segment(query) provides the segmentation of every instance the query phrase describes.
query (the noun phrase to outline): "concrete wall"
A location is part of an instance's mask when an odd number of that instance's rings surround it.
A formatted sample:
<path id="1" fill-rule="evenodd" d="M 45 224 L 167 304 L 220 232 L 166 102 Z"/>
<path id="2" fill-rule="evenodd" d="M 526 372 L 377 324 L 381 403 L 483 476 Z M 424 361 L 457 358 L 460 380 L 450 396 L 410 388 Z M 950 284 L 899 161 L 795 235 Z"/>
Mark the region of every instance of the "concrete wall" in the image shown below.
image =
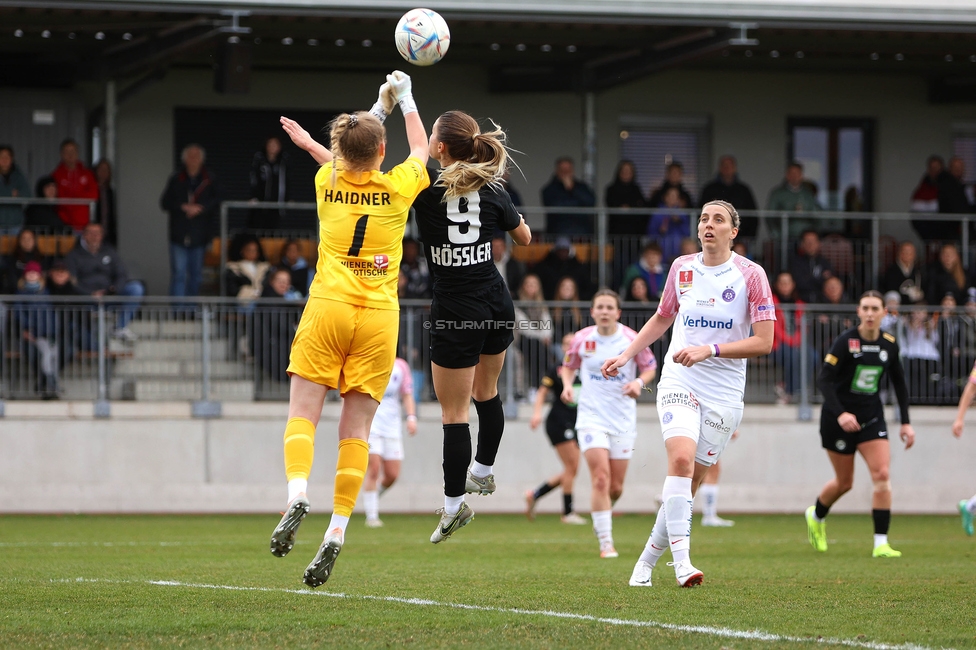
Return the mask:
<path id="1" fill-rule="evenodd" d="M 877 120 L 876 163 L 876 207 L 882 211 L 906 211 L 910 192 L 923 173 L 925 159 L 931 152 L 949 156 L 953 122 L 976 119 L 976 104 L 932 105 L 927 102 L 924 79 L 910 76 L 874 75 L 783 74 L 670 70 L 598 95 L 596 106 L 599 146 L 596 187 L 599 197 L 612 178 L 619 155 L 619 119 L 622 114 L 706 114 L 712 119 L 713 155 L 730 152 L 738 157 L 742 179 L 751 185 L 760 203 L 764 203 L 770 190 L 781 181 L 786 155 L 786 121 L 788 116 L 831 116 L 872 117 Z M 173 165 L 173 107 L 191 106 L 292 109 L 368 106 L 382 77 L 377 73 L 315 74 L 255 71 L 250 95 L 217 95 L 212 89 L 212 74 L 206 70 L 176 70 L 119 105 L 117 174 L 121 249 L 135 272 L 148 279 L 150 293 L 165 293 L 168 279 L 167 225 L 157 201 Z M 526 178 L 514 172 L 513 183 L 529 206 L 540 204 L 539 189 L 550 179 L 554 158 L 566 154 L 581 159 L 583 118 L 581 97 L 571 94 L 488 94 L 486 72 L 479 68 L 440 66 L 428 69 L 411 69 L 416 97 L 428 127 L 441 111 L 460 107 L 480 117 L 492 117 L 509 132 L 511 146 L 525 154 L 515 157 Z M 400 116 L 390 119 L 388 161 L 400 160 L 407 153 Z M 101 101 L 97 88 L 87 88 L 90 101 Z M 311 131 L 323 125 L 307 125 Z"/>
<path id="2" fill-rule="evenodd" d="M 286 498 L 281 438 L 288 407 L 283 404 L 225 404 L 224 418 L 206 421 L 189 418 L 189 404 L 112 403 L 112 419 L 93 420 L 91 403 L 7 402 L 5 418 L 0 419 L 0 512 L 280 512 Z M 798 422 L 793 408 L 748 406 L 738 441 L 731 443 L 723 457 L 721 512 L 800 512 L 813 502 L 822 484 L 832 476 L 826 454 L 820 447 L 816 422 Z M 950 436 L 954 408 L 915 408 L 912 413 L 917 435 L 917 445 L 907 452 L 893 439 L 891 472 L 895 512 L 949 513 L 960 498 L 972 496 L 976 486 L 970 467 L 976 454 L 976 413 L 968 419 L 969 434 L 959 441 Z M 524 507 L 523 493 L 561 469 L 544 433 L 527 428 L 528 408 L 522 407 L 521 419 L 508 422 L 496 465 L 497 493 L 491 497 L 469 497 L 474 509 L 484 512 L 520 512 Z M 441 432 L 437 404 L 421 403 L 419 434 L 405 440 L 405 459 L 400 480 L 381 500 L 382 512 L 431 512 L 442 504 Z M 651 512 L 665 474 L 666 460 L 654 406 L 638 406 L 639 439 L 617 511 Z M 313 509 L 331 511 L 332 481 L 336 458 L 338 404 L 328 403 L 323 415 L 309 491 Z M 871 485 L 865 464 L 858 459 L 854 490 L 836 505 L 835 512 L 869 511 Z M 589 512 L 589 476 L 584 466 L 576 480 L 575 497 L 579 511 Z M 556 512 L 562 501 L 556 493 L 540 502 L 539 512 Z"/>

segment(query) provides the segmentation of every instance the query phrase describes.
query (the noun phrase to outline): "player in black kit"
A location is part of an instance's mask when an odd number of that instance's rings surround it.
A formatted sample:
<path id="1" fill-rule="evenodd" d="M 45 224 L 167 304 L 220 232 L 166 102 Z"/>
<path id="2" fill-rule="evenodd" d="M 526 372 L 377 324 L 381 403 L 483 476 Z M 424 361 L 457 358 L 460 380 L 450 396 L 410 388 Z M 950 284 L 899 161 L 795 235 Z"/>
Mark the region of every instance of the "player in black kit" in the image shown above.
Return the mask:
<path id="1" fill-rule="evenodd" d="M 493 465 L 504 428 L 504 411 L 496 387 L 508 346 L 512 343 L 515 314 L 510 294 L 492 259 L 491 244 L 495 231 L 508 231 L 517 245 L 528 245 L 532 233 L 514 207 L 502 183 L 508 163 L 504 132 L 493 123 L 494 131 L 482 133 L 475 119 L 460 111 L 448 111 L 435 120 L 430 137 L 430 157 L 440 162 L 441 170 L 431 172 L 432 183 L 414 202 L 419 230 L 434 283 L 431 308 L 431 353 L 433 385 L 441 407 L 444 433 L 443 458 L 445 500 L 439 523 L 430 540 L 437 544 L 471 521 L 474 513 L 464 501 L 465 493 L 491 494 L 495 489 Z M 471 468 L 471 441 L 468 420 L 472 396 L 479 419 L 477 451 Z"/>
<path id="2" fill-rule="evenodd" d="M 861 324 L 842 333 L 835 341 L 824 361 L 818 382 L 824 397 L 820 427 L 822 442 L 835 471 L 835 477 L 824 486 L 814 506 L 810 506 L 805 512 L 809 539 L 815 550 L 827 551 L 825 520 L 830 507 L 853 485 L 855 451 L 859 451 L 869 467 L 873 484 L 872 511 L 875 531 L 873 557 L 890 558 L 900 557 L 901 553 L 891 548 L 887 539 L 891 515 L 891 487 L 889 477 L 890 455 L 887 424 L 878 391 L 883 377 L 887 374 L 895 391 L 900 409 L 900 437 L 907 449 L 913 446 L 915 435 L 909 420 L 908 393 L 895 336 L 880 329 L 881 318 L 886 314 L 881 293 L 870 289 L 861 296 L 856 310 Z"/>

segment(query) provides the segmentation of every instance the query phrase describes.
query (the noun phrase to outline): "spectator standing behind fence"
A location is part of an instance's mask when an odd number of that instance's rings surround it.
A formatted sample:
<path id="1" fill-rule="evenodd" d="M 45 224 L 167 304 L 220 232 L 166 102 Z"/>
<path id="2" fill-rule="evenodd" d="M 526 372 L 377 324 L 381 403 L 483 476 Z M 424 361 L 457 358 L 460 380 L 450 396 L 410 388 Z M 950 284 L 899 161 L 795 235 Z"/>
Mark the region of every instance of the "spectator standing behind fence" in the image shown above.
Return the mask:
<path id="1" fill-rule="evenodd" d="M 411 299 L 430 299 L 432 295 L 432 282 L 426 258 L 421 255 L 420 246 L 417 240 L 408 237 L 403 240 L 400 273 L 406 277 L 406 285 L 401 297 Z"/>
<path id="2" fill-rule="evenodd" d="M 930 155 L 926 162 L 926 172 L 911 195 L 911 212 L 934 213 L 939 212 L 939 193 L 938 188 L 939 178 L 945 167 L 943 159 L 937 155 Z"/>
<path id="3" fill-rule="evenodd" d="M 910 403 L 935 403 L 939 384 L 941 378 L 941 356 L 939 350 L 939 336 L 937 324 L 934 317 L 927 312 L 924 304 L 919 304 L 906 318 L 904 330 L 904 344 L 901 349 L 906 376 L 908 380 Z"/>
<path id="4" fill-rule="evenodd" d="M 702 204 L 717 200 L 723 200 L 734 205 L 739 212 L 746 210 L 756 210 L 758 206 L 751 188 L 739 180 L 737 172 L 737 161 L 733 155 L 724 155 L 719 158 L 717 176 L 702 189 L 701 198 Z M 737 235 L 738 238 L 751 238 L 756 235 L 758 227 L 758 217 L 741 217 L 742 224 Z"/>
<path id="5" fill-rule="evenodd" d="M 776 364 L 783 372 L 783 380 L 777 382 L 774 388 L 778 405 L 790 404 L 796 392 L 801 386 L 801 355 L 806 353 L 808 357 L 807 371 L 812 374 L 815 362 L 812 345 L 803 346 L 801 324 L 804 317 L 805 302 L 797 296 L 795 283 L 790 272 L 780 272 L 772 288 L 772 294 L 776 318 L 774 329 L 774 340 L 771 354 Z M 789 311 L 782 309 L 783 304 L 794 307 Z"/>
<path id="6" fill-rule="evenodd" d="M 970 285 L 969 279 L 956 246 L 952 244 L 944 244 L 940 250 L 938 260 L 934 264 L 929 274 L 929 282 L 926 296 L 928 304 L 933 305 L 939 304 L 947 293 L 953 294 L 957 304 L 964 304 L 967 299 L 967 290 Z"/>
<path id="7" fill-rule="evenodd" d="M 784 212 L 814 212 L 822 209 L 817 200 L 816 196 L 804 182 L 802 164 L 794 160 L 787 168 L 784 181 L 770 192 L 766 206 L 768 210 Z M 816 222 L 812 219 L 790 219 L 788 231 L 791 237 L 795 237 L 805 229 L 811 228 Z"/>
<path id="8" fill-rule="evenodd" d="M 36 236 L 33 230 L 29 228 L 23 228 L 18 234 L 13 252 L 3 258 L 2 267 L 4 271 L 2 286 L 3 293 L 14 293 L 18 282 L 22 278 L 27 265 L 32 262 L 38 263 L 43 270 L 48 267 L 50 260 L 41 254 L 38 250 Z"/>
<path id="9" fill-rule="evenodd" d="M 544 301 L 541 282 L 535 274 L 528 274 L 523 280 L 518 292 L 517 300 L 524 304 L 515 307 L 515 320 L 520 324 L 516 332 L 516 342 L 521 352 L 526 373 L 526 381 L 534 387 L 539 385 L 553 358 L 551 345 L 553 341 L 553 319 Z M 529 400 L 534 400 L 535 395 L 530 395 Z"/>
<path id="10" fill-rule="evenodd" d="M 0 145 L 0 198 L 27 198 L 31 197 L 29 183 L 14 161 L 14 153 L 11 145 Z M 0 234 L 6 233 L 15 234 L 24 224 L 25 215 L 22 206 L 3 203 L 0 207 Z"/>
<path id="11" fill-rule="evenodd" d="M 288 154 L 283 150 L 281 140 L 274 135 L 265 141 L 263 149 L 254 155 L 250 173 L 250 197 L 252 201 L 278 203 L 280 207 L 276 209 L 266 208 L 251 209 L 248 215 L 247 228 L 254 230 L 274 230 L 280 227 L 280 221 L 284 214 L 284 203 L 290 199 L 288 188 Z"/>
<path id="12" fill-rule="evenodd" d="M 496 233 L 492 241 L 492 256 L 496 268 L 508 287 L 511 294 L 514 297 L 526 272 L 525 265 L 511 256 L 511 251 L 508 245 L 508 237 L 505 232 Z"/>
<path id="13" fill-rule="evenodd" d="M 665 278 L 663 266 L 663 257 L 660 245 L 652 241 L 644 246 L 640 258 L 637 262 L 626 269 L 622 282 L 619 293 L 624 296 L 633 279 L 637 277 L 643 278 L 648 288 L 648 295 L 651 300 L 657 300 L 664 285 Z"/>
<path id="14" fill-rule="evenodd" d="M 664 202 L 664 195 L 669 189 L 674 188 L 678 190 L 681 203 L 679 207 L 687 208 L 694 207 L 695 203 L 693 198 L 683 185 L 683 165 L 679 162 L 675 161 L 667 165 L 665 177 L 661 185 L 652 192 L 648 200 L 648 206 L 655 207 L 661 206 Z"/>
<path id="15" fill-rule="evenodd" d="M 590 267 L 577 259 L 575 249 L 568 237 L 559 237 L 550 251 L 543 260 L 536 265 L 532 270 L 538 277 L 541 282 L 546 299 L 552 300 L 558 283 L 562 277 L 568 276 L 573 278 L 576 282 L 581 296 L 586 300 L 590 295 Z"/>
<path id="16" fill-rule="evenodd" d="M 61 162 L 51 175 L 58 184 L 58 197 L 66 199 L 81 199 L 98 200 L 98 185 L 94 174 L 80 161 L 77 143 L 71 139 L 67 139 L 62 142 L 60 149 Z M 75 232 L 80 232 L 90 220 L 90 207 L 86 205 L 59 205 L 58 210 L 61 220 Z"/>
<path id="17" fill-rule="evenodd" d="M 292 239 L 285 242 L 282 248 L 281 257 L 277 268 L 287 270 L 290 275 L 292 287 L 299 292 L 301 296 L 306 296 L 311 279 L 308 261 L 302 256 L 298 240 Z"/>
<path id="18" fill-rule="evenodd" d="M 553 326 L 552 340 L 562 341 L 563 337 L 568 334 L 574 334 L 584 327 L 583 315 L 577 304 L 567 307 L 553 307 L 551 314 Z M 566 276 L 560 279 L 554 297 L 555 301 L 578 303 L 580 302 L 578 287 L 573 277 Z M 561 358 L 565 350 L 559 349 L 556 358 Z"/>
<path id="19" fill-rule="evenodd" d="M 652 239 L 658 241 L 661 247 L 665 264 L 669 265 L 680 253 L 682 241 L 690 236 L 690 216 L 686 214 L 667 212 L 656 212 L 651 216 L 646 234 Z M 681 195 L 679 188 L 672 186 L 667 189 L 662 196 L 661 203 L 655 207 L 670 209 L 680 209 L 686 207 Z"/>
<path id="20" fill-rule="evenodd" d="M 55 313 L 51 304 L 45 301 L 33 301 L 14 306 L 14 319 L 20 331 L 21 346 L 30 369 L 36 380 L 35 391 L 45 399 L 56 399 L 58 395 L 58 346 L 54 339 L 56 330 L 54 324 Z M 43 271 L 38 261 L 27 262 L 24 272 L 17 285 L 16 294 L 22 296 L 48 296 Z"/>
<path id="21" fill-rule="evenodd" d="M 66 256 L 65 261 L 70 273 L 76 280 L 77 286 L 82 293 L 97 297 L 109 295 L 126 296 L 137 300 L 127 302 L 120 308 L 114 337 L 133 342 L 137 337 L 127 326 L 134 317 L 137 310 L 138 299 L 145 295 L 145 289 L 140 281 L 129 279 L 127 271 L 119 254 L 110 244 L 104 243 L 104 230 L 100 224 L 92 222 L 87 224 L 78 242 Z"/>
<path id="22" fill-rule="evenodd" d="M 943 377 L 941 384 L 941 404 L 955 403 L 959 396 L 970 366 L 966 357 L 965 348 L 967 341 L 967 325 L 957 312 L 957 302 L 952 294 L 946 294 L 941 302 L 941 312 L 938 317 L 937 326 L 941 366 Z"/>
<path id="23" fill-rule="evenodd" d="M 117 227 L 116 200 L 114 189 L 112 185 L 112 165 L 107 159 L 102 159 L 94 166 L 94 172 L 98 188 L 98 197 L 94 220 L 102 224 L 105 232 L 105 241 L 114 247 L 118 247 Z"/>
<path id="24" fill-rule="evenodd" d="M 899 293 L 901 304 L 912 304 L 925 299 L 926 281 L 921 266 L 918 262 L 916 247 L 912 242 L 906 240 L 899 244 L 895 261 L 885 270 L 880 289 L 886 294 L 892 291 Z"/>
<path id="25" fill-rule="evenodd" d="M 71 231 L 61 219 L 57 206 L 53 204 L 33 204 L 28 206 L 25 212 L 24 226 L 44 232 L 57 233 Z M 51 176 L 44 176 L 37 181 L 35 194 L 38 198 L 53 199 L 58 198 L 58 184 Z"/>
<path id="26" fill-rule="evenodd" d="M 287 382 L 288 378 L 286 370 L 289 363 L 289 353 L 296 329 L 302 313 L 301 295 L 291 285 L 291 277 L 286 269 L 278 269 L 271 276 L 260 297 L 269 299 L 286 300 L 294 303 L 285 305 L 275 301 L 270 304 L 261 303 L 256 307 L 251 335 L 253 356 L 259 368 L 275 382 Z"/>
<path id="27" fill-rule="evenodd" d="M 814 230 L 806 230 L 801 234 L 796 256 L 791 259 L 789 269 L 795 283 L 798 298 L 808 303 L 817 303 L 822 301 L 824 282 L 835 275 L 828 260 L 820 254 L 821 246 L 819 235 Z"/>
<path id="28" fill-rule="evenodd" d="M 635 167 L 631 160 L 622 160 L 618 164 L 613 183 L 607 186 L 605 193 L 605 204 L 607 208 L 632 208 L 637 209 L 647 207 L 647 203 L 640 187 L 637 183 Z M 608 233 L 612 235 L 642 235 L 646 232 L 648 217 L 647 213 L 635 212 L 630 214 L 614 214 L 608 216 Z"/>
<path id="29" fill-rule="evenodd" d="M 949 159 L 947 170 L 940 174 L 938 180 L 939 213 L 964 214 L 973 213 L 972 197 L 968 195 L 965 183 L 965 162 L 961 157 L 955 156 Z M 948 233 L 941 233 L 936 239 L 948 239 L 953 238 Z M 954 222 L 954 233 L 958 234 L 959 222 Z"/>
<path id="30" fill-rule="evenodd" d="M 216 180 L 212 173 L 204 167 L 206 151 L 198 144 L 189 144 L 183 150 L 181 156 L 183 167 L 170 177 L 160 201 L 161 208 L 169 214 L 170 264 L 171 268 L 170 296 L 195 296 L 199 294 L 205 250 L 217 227 L 216 220 L 219 196 Z"/>
<path id="31" fill-rule="evenodd" d="M 542 190 L 542 201 L 544 206 L 557 208 L 562 207 L 582 208 L 595 206 L 596 201 L 594 192 L 587 184 L 576 178 L 573 160 L 568 157 L 562 157 L 556 160 L 554 176 Z M 546 212 L 546 232 L 550 234 L 583 235 L 589 236 L 594 234 L 593 214 Z"/>

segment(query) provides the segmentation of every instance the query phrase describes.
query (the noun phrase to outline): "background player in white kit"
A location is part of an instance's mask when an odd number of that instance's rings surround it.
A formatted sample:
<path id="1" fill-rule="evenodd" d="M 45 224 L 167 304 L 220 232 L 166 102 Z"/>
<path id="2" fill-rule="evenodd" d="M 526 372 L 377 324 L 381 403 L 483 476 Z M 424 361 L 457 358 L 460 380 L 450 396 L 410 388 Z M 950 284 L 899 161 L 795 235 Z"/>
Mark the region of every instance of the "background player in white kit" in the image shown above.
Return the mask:
<path id="1" fill-rule="evenodd" d="M 416 405 L 413 396 L 413 382 L 410 368 L 406 360 L 397 357 L 386 390 L 373 418 L 368 439 L 369 451 L 369 461 L 362 491 L 367 527 L 379 527 L 384 525 L 379 518 L 378 499 L 381 494 L 391 487 L 398 477 L 403 459 L 402 428 L 402 416 L 406 412 L 407 430 L 412 437 L 417 431 Z"/>
<path id="2" fill-rule="evenodd" d="M 658 309 L 621 356 L 607 359 L 602 368 L 604 375 L 617 376 L 618 370 L 675 324 L 658 387 L 657 405 L 668 458 L 667 476 L 663 486 L 661 506 L 650 537 L 629 581 L 632 586 L 650 586 L 652 569 L 665 550 L 670 547 L 677 581 L 683 588 L 701 584 L 704 575 L 690 563 L 691 502 L 694 494 L 711 465 L 718 459 L 741 420 L 747 359 L 768 354 L 772 348 L 775 313 L 767 277 L 761 267 L 730 250 L 739 225 L 739 216 L 732 205 L 722 200 L 703 205 L 697 229 L 703 252 L 677 258 L 671 266 Z"/>
<path id="3" fill-rule="evenodd" d="M 560 397 L 566 403 L 577 402 L 577 439 L 588 465 L 592 481 L 591 514 L 594 529 L 599 541 L 601 558 L 617 558 L 618 554 L 614 547 L 612 535 L 612 504 L 620 498 L 629 461 L 633 454 L 636 437 L 636 398 L 656 374 L 656 359 L 646 346 L 625 363 L 621 363 L 613 377 L 605 377 L 600 371 L 606 358 L 615 358 L 631 344 L 637 333 L 618 322 L 621 314 L 618 295 L 610 289 L 601 289 L 594 296 L 590 313 L 596 324 L 578 332 L 566 352 L 561 372 L 564 388 Z M 573 378 L 578 368 L 581 385 L 578 396 L 574 396 Z"/>

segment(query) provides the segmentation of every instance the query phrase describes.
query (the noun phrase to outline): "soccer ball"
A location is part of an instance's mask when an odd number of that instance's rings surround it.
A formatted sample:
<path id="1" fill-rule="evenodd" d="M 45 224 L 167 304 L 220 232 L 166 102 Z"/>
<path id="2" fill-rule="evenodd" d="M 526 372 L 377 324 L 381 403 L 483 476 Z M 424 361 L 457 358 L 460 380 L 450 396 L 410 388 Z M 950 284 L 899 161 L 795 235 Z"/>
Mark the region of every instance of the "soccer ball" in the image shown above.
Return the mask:
<path id="1" fill-rule="evenodd" d="M 395 30 L 395 41 L 397 49 L 403 58 L 414 65 L 423 66 L 429 66 L 441 60 L 448 50 L 450 43 L 450 31 L 444 19 L 437 12 L 424 8 L 418 8 L 407 12 L 400 20 Z"/>

